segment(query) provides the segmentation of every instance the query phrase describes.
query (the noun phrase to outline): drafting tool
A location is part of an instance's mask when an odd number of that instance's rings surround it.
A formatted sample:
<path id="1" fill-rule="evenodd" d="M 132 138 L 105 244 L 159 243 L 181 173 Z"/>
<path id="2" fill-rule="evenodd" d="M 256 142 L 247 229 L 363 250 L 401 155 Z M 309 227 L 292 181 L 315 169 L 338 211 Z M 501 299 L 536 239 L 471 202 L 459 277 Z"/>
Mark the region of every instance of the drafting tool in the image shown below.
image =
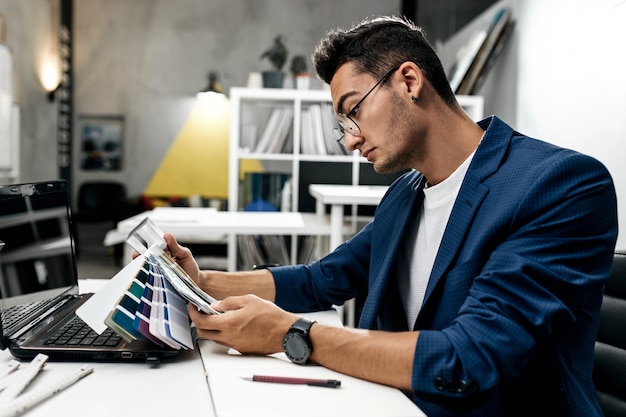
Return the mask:
<path id="1" fill-rule="evenodd" d="M 48 359 L 48 356 L 43 354 L 38 354 L 29 364 L 25 369 L 19 371 L 14 380 L 12 380 L 11 384 L 4 388 L 0 394 L 0 402 L 11 400 L 20 394 L 24 389 L 38 374 L 43 368 Z"/>
<path id="2" fill-rule="evenodd" d="M 60 392 L 64 389 L 72 385 L 87 375 L 93 372 L 93 367 L 89 365 L 83 365 L 82 367 L 50 384 L 33 392 L 23 394 L 16 398 L 2 404 L 0 408 L 0 417 L 6 417 L 17 416 L 46 399 Z"/>
<path id="3" fill-rule="evenodd" d="M 5 367 L 0 370 L 0 392 L 5 388 L 13 383 L 13 381 L 17 379 L 18 373 L 14 371 L 17 371 L 20 365 L 20 362 L 16 360 L 12 360 L 7 363 Z"/>
<path id="4" fill-rule="evenodd" d="M 19 361 L 12 359 L 14 360 L 10 360 L 4 368 L 0 369 L 0 380 L 1 380 L 19 368 Z"/>

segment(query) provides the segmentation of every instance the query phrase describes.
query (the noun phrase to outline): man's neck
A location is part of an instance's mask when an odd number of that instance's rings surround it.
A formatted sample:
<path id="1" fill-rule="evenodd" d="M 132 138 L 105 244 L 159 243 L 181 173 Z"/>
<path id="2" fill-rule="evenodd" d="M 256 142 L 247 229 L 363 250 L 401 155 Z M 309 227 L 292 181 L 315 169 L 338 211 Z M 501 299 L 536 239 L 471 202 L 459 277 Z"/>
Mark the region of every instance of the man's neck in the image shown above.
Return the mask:
<path id="1" fill-rule="evenodd" d="M 431 146 L 428 160 L 425 160 L 423 166 L 417 168 L 427 179 L 429 185 L 435 185 L 444 180 L 456 170 L 467 158 L 471 154 L 476 150 L 485 132 L 464 113 L 460 115 L 451 110 L 444 121 L 440 122 L 436 131 L 432 132 L 431 141 Z"/>

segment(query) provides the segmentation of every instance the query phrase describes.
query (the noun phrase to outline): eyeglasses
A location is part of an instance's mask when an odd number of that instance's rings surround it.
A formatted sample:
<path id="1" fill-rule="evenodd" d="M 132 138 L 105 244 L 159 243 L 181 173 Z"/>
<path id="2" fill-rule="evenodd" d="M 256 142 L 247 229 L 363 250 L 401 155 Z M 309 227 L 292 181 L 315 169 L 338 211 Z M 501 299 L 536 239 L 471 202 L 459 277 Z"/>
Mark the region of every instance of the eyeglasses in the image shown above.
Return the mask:
<path id="1" fill-rule="evenodd" d="M 340 144 L 345 145 L 345 131 L 349 132 L 352 136 L 358 136 L 361 132 L 359 127 L 352 118 L 358 111 L 359 108 L 362 103 L 374 90 L 378 86 L 388 79 L 399 67 L 397 66 L 390 70 L 367 92 L 347 114 L 339 113 L 336 116 L 339 126 L 338 128 L 333 129 L 333 134 L 335 138 Z"/>

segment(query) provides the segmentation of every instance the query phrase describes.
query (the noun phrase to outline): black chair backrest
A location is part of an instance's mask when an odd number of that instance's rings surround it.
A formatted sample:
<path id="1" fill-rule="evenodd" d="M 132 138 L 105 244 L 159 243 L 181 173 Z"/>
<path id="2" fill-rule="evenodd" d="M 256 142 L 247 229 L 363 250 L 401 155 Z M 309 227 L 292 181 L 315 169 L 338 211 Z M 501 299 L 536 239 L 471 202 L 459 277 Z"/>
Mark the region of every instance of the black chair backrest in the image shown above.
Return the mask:
<path id="1" fill-rule="evenodd" d="M 80 185 L 77 203 L 78 213 L 79 220 L 88 221 L 119 220 L 124 212 L 127 198 L 126 189 L 123 184 L 115 182 L 85 182 Z"/>
<path id="2" fill-rule="evenodd" d="M 605 287 L 603 302 L 600 317 L 600 325 L 595 347 L 595 357 L 593 377 L 598 394 L 599 401 L 606 417 L 626 416 L 626 251 L 615 252 L 611 276 Z"/>

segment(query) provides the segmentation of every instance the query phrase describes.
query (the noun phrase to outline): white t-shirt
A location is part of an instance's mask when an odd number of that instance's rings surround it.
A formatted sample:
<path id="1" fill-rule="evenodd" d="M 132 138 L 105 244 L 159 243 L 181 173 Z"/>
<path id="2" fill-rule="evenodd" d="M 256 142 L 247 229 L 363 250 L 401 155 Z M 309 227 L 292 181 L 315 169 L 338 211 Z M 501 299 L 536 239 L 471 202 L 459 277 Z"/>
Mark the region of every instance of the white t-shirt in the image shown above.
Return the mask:
<path id="1" fill-rule="evenodd" d="M 424 188 L 424 200 L 419 219 L 415 219 L 410 226 L 405 242 L 399 252 L 398 283 L 400 295 L 406 314 L 407 322 L 412 329 L 422 305 L 432 269 L 451 211 L 474 153 L 472 153 L 449 177 L 437 185 Z"/>

